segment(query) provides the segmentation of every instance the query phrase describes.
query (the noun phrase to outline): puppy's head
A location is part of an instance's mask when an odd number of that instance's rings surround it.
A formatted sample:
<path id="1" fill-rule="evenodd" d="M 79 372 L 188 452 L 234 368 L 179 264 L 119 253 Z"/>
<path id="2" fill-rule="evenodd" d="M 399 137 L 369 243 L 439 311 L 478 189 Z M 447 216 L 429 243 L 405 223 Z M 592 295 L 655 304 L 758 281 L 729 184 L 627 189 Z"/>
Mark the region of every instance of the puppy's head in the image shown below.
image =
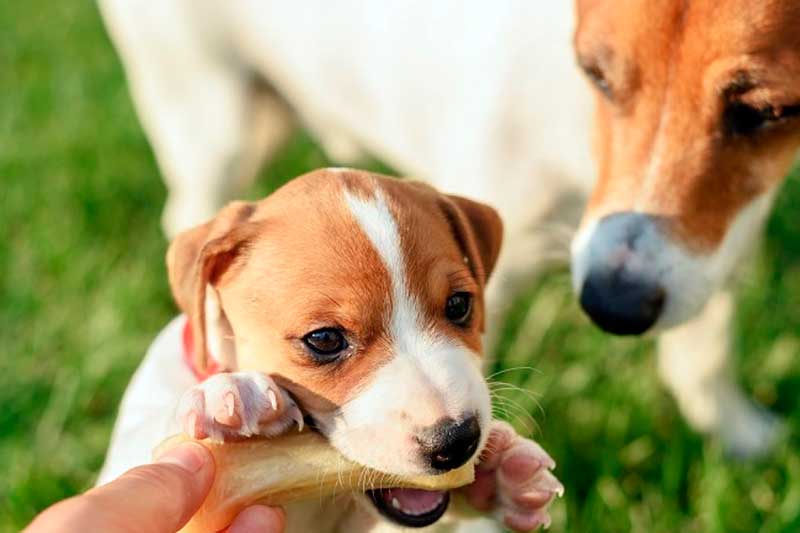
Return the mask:
<path id="1" fill-rule="evenodd" d="M 499 252 L 502 224 L 492 208 L 461 198 L 443 195 L 423 184 L 398 181 L 354 170 L 323 170 L 301 176 L 259 203 L 231 203 L 211 222 L 177 236 L 168 253 L 170 280 L 176 301 L 192 320 L 200 367 L 212 356 L 226 370 L 255 370 L 269 373 L 295 397 L 325 435 L 346 457 L 393 474 L 437 473 L 455 468 L 472 459 L 486 435 L 490 412 L 488 391 L 481 373 L 481 332 L 484 320 L 483 289 Z"/>
<path id="2" fill-rule="evenodd" d="M 596 89 L 596 122 L 594 146 L 599 177 L 573 248 L 573 281 L 585 309 L 600 326 L 614 333 L 637 334 L 654 327 L 669 327 L 694 316 L 741 258 L 769 207 L 772 193 L 790 168 L 800 143 L 800 4 L 796 1 L 694 0 L 690 2 L 638 0 L 577 0 L 578 23 L 574 42 L 579 62 Z"/>

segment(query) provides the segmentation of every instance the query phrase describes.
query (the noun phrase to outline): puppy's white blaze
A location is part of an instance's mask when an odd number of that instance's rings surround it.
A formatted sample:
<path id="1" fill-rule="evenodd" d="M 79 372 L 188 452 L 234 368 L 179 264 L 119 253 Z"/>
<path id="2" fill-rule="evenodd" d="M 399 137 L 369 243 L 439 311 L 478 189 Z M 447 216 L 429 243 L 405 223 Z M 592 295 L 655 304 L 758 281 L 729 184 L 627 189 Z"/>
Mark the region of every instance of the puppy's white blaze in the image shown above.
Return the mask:
<path id="1" fill-rule="evenodd" d="M 391 279 L 393 305 L 388 326 L 391 337 L 393 353 L 386 364 L 379 368 L 366 386 L 355 397 L 340 408 L 336 416 L 327 421 L 329 438 L 339 450 L 367 465 L 397 473 L 414 473 L 423 469 L 414 437 L 418 431 L 446 416 L 457 419 L 475 412 L 484 428 L 488 426 L 490 415 L 488 391 L 481 374 L 477 355 L 455 340 L 439 334 L 425 324 L 417 302 L 407 286 L 405 263 L 397 224 L 377 184 L 374 197 L 365 199 L 348 192 L 343 193 L 350 211 L 384 262 Z M 384 443 L 379 448 L 373 445 L 378 441 Z"/>

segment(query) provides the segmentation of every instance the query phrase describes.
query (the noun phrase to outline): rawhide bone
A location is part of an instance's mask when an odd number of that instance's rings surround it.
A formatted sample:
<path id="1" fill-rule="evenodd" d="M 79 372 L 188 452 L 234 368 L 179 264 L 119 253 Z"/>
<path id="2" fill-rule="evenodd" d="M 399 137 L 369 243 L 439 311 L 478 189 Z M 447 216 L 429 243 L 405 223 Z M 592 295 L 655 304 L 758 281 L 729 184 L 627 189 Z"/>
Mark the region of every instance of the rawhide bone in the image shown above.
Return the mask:
<path id="1" fill-rule="evenodd" d="M 399 477 L 395 475 L 388 475 L 346 459 L 322 436 L 312 430 L 267 439 L 257 438 L 228 443 L 202 442 L 212 453 L 216 463 L 216 476 L 210 492 L 199 510 L 180 532 L 187 533 L 218 531 L 229 525 L 239 512 L 252 504 L 280 505 L 296 501 L 319 498 L 354 491 L 387 488 L 412 488 L 435 491 L 457 488 L 471 483 L 474 479 L 474 465 L 469 463 L 459 468 L 440 475 Z M 157 457 L 178 444 L 192 439 L 185 435 L 176 435 L 162 442 L 153 453 Z"/>

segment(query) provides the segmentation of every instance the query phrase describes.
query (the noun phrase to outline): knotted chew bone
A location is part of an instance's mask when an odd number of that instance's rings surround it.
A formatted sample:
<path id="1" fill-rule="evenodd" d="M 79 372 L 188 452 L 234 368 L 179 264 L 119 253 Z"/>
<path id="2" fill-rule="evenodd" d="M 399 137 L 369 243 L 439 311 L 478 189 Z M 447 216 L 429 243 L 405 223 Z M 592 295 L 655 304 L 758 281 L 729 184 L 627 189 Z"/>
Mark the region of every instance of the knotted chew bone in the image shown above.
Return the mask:
<path id="1" fill-rule="evenodd" d="M 260 438 L 228 443 L 202 442 L 213 454 L 216 464 L 216 476 L 210 492 L 199 510 L 181 531 L 187 533 L 218 531 L 229 525 L 240 511 L 253 504 L 280 505 L 296 501 L 312 499 L 355 491 L 386 488 L 412 488 L 435 491 L 452 489 L 469 484 L 474 480 L 474 464 L 468 464 L 441 475 L 400 477 L 383 473 L 348 460 L 332 447 L 324 437 L 311 431 L 265 439 Z M 192 439 L 185 435 L 178 435 L 163 441 L 153 453 L 156 457 L 178 444 Z"/>

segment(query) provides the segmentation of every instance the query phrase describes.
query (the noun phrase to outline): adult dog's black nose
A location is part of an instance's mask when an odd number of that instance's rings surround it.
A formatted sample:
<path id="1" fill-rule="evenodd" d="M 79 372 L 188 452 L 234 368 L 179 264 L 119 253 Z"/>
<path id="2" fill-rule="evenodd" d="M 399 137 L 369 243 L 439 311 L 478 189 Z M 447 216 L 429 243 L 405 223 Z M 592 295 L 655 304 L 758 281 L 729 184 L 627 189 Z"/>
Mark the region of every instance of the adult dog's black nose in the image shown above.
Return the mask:
<path id="1" fill-rule="evenodd" d="M 449 471 L 461 466 L 471 459 L 477 450 L 481 434 L 480 426 L 475 416 L 470 416 L 460 421 L 456 421 L 451 418 L 445 418 L 427 430 L 419 440 L 424 456 L 432 468 L 439 471 Z"/>
<path id="2" fill-rule="evenodd" d="M 583 285 L 580 297 L 581 306 L 597 326 L 610 333 L 620 335 L 639 335 L 651 328 L 659 318 L 665 304 L 665 292 L 662 287 L 651 282 L 633 279 L 620 270 L 614 271 L 590 272 Z"/>

